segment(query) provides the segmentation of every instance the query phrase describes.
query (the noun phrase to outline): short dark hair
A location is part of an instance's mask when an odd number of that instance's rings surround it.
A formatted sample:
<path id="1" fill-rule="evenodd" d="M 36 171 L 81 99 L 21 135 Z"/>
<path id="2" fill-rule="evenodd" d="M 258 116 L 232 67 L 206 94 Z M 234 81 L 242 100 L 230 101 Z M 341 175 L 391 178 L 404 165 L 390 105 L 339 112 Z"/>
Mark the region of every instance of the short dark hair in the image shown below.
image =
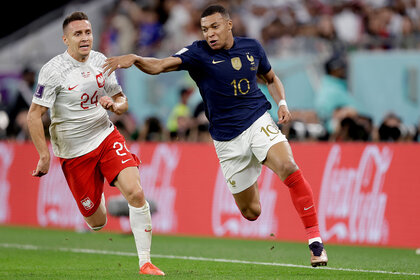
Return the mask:
<path id="1" fill-rule="evenodd" d="M 80 20 L 89 20 L 87 15 L 84 13 L 79 11 L 77 12 L 73 12 L 71 15 L 67 16 L 63 22 L 63 30 L 65 29 L 70 22 Z"/>
<path id="2" fill-rule="evenodd" d="M 223 6 L 219 5 L 213 5 L 209 6 L 202 12 L 201 17 L 202 18 L 218 13 L 220 13 L 224 18 L 228 19 L 230 18 L 229 14 L 225 8 Z"/>

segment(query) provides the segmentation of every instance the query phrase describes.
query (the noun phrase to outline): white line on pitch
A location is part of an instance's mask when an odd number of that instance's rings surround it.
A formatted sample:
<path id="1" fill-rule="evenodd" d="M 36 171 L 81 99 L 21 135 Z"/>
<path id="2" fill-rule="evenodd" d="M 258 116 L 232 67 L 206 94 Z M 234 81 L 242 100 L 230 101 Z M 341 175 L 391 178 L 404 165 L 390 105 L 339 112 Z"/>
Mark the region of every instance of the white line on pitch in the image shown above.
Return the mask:
<path id="1" fill-rule="evenodd" d="M 246 264 L 259 265 L 272 266 L 289 267 L 296 268 L 317 269 L 339 271 L 370 273 L 390 274 L 395 275 L 420 276 L 420 273 L 397 272 L 378 270 L 373 270 L 355 269 L 345 268 L 323 267 L 313 268 L 309 266 L 290 264 L 281 263 L 261 262 L 238 260 L 212 258 L 185 256 L 164 255 L 156 254 L 150 255 L 155 258 L 178 259 L 182 260 L 205 261 L 213 262 L 232 263 Z M 136 256 L 138 255 L 136 253 L 113 251 L 100 250 L 90 249 L 68 248 L 53 248 L 43 247 L 32 245 L 18 244 L 0 243 L 0 247 L 9 248 L 21 249 L 26 250 L 46 250 L 79 253 L 100 254 L 105 255 Z"/>

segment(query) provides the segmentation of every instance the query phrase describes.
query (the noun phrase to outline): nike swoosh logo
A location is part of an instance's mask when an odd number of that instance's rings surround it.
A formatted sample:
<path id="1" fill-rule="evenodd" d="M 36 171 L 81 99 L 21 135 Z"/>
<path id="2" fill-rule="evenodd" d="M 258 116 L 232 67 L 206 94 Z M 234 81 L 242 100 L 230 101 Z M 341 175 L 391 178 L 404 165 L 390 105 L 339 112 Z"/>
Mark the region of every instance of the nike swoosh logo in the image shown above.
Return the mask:
<path id="1" fill-rule="evenodd" d="M 145 229 L 145 232 L 151 232 L 153 230 L 151 229 L 149 230 Z"/>
<path id="2" fill-rule="evenodd" d="M 225 61 L 223 60 L 215 61 L 214 58 L 212 62 L 213 64 L 217 64 L 223 62 Z"/>
<path id="3" fill-rule="evenodd" d="M 122 160 L 122 164 L 123 164 L 129 161 L 131 159 L 125 159 L 127 160 Z"/>
<path id="4" fill-rule="evenodd" d="M 304 207 L 304 211 L 306 211 L 313 207 L 315 205 L 310 205 L 312 206 L 305 208 L 307 207 Z"/>
<path id="5" fill-rule="evenodd" d="M 277 137 L 280 135 L 276 135 L 275 137 L 271 138 L 270 137 L 270 141 L 272 141 Z"/>
<path id="6" fill-rule="evenodd" d="M 78 83 L 76 86 L 72 87 L 69 86 L 68 89 L 69 90 L 71 91 L 72 90 L 78 86 Z"/>

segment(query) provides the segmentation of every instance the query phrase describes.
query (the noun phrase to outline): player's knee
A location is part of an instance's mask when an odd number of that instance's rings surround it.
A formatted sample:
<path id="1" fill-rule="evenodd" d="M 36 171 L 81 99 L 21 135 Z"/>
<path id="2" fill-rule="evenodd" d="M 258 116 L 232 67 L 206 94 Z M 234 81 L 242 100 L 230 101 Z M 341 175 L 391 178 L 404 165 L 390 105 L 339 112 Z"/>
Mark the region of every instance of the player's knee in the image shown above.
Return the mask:
<path id="1" fill-rule="evenodd" d="M 289 175 L 290 175 L 299 169 L 295 162 L 293 161 L 288 161 L 282 163 L 279 169 L 279 173 L 278 175 L 283 182 Z"/>
<path id="2" fill-rule="evenodd" d="M 240 209 L 241 212 L 244 218 L 250 221 L 255 221 L 259 217 L 261 213 L 261 209 L 260 205 L 256 205 L 256 206 Z"/>
<path id="3" fill-rule="evenodd" d="M 142 201 L 144 200 L 144 194 L 143 189 L 135 187 L 137 188 L 133 188 L 127 192 L 126 193 L 125 195 L 128 203 L 133 206 L 137 205 Z"/>

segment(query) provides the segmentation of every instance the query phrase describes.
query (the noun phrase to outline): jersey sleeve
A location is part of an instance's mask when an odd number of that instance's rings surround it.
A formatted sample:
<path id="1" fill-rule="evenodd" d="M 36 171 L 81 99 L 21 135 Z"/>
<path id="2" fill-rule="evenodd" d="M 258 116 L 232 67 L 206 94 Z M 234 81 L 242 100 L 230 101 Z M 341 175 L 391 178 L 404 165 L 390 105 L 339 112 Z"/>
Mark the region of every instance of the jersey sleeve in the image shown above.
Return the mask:
<path id="1" fill-rule="evenodd" d="M 199 65 L 198 56 L 197 52 L 198 52 L 197 42 L 194 42 L 194 43 L 181 49 L 181 50 L 174 54 L 173 57 L 177 57 L 181 58 L 182 62 L 183 63 L 179 66 L 178 70 L 186 70 L 191 69 Z"/>
<path id="2" fill-rule="evenodd" d="M 112 75 L 108 75 L 108 73 L 103 73 L 103 75 L 105 79 L 105 83 L 104 88 L 107 95 L 111 97 L 123 91 L 120 85 L 117 80 L 115 72 L 114 72 L 110 74 Z M 99 52 L 95 52 L 95 59 L 94 64 L 101 68 L 104 63 L 105 63 L 106 57 L 105 55 Z"/>
<path id="3" fill-rule="evenodd" d="M 59 92 L 60 86 L 60 77 L 59 73 L 55 68 L 53 63 L 48 63 L 42 67 L 39 74 L 38 80 L 38 84 L 35 92 L 33 96 L 32 102 L 45 107 L 51 108 L 53 105 L 56 99 L 57 92 Z"/>
<path id="4" fill-rule="evenodd" d="M 261 74 L 265 74 L 269 72 L 271 70 L 271 66 L 269 62 L 266 54 L 265 51 L 261 45 L 257 40 L 256 42 L 257 46 L 257 50 L 260 57 L 260 62 L 258 68 L 258 73 Z"/>
<path id="5" fill-rule="evenodd" d="M 108 96 L 114 96 L 114 95 L 119 93 L 122 92 L 122 89 L 117 80 L 115 72 L 113 72 L 109 77 L 107 74 L 103 74 L 106 76 L 105 89 L 106 92 Z"/>

